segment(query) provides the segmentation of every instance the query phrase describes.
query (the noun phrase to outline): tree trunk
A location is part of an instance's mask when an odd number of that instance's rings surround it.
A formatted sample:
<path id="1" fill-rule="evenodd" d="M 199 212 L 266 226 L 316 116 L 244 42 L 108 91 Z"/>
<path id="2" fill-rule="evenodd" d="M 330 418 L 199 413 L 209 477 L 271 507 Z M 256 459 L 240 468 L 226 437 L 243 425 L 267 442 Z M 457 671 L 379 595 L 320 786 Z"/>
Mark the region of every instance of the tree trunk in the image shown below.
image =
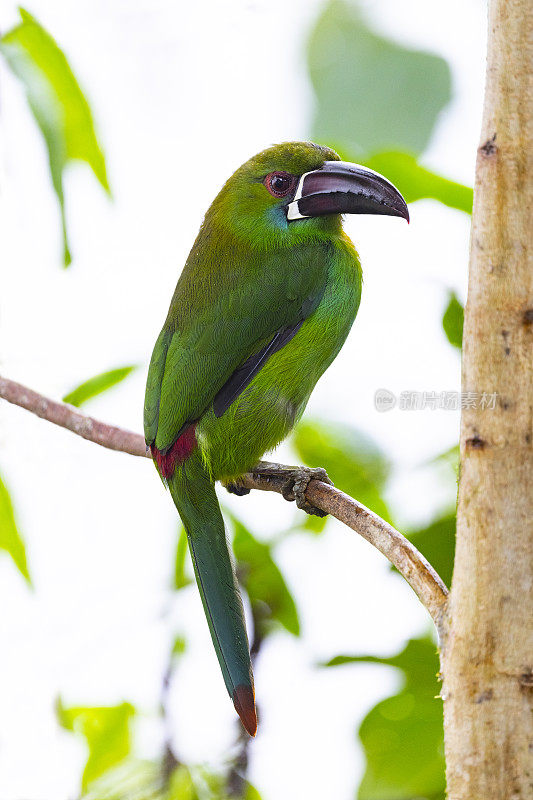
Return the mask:
<path id="1" fill-rule="evenodd" d="M 477 161 L 468 294 L 463 345 L 463 392 L 472 392 L 469 398 L 473 406 L 463 410 L 461 425 L 461 470 L 458 507 L 456 559 L 442 660 L 448 800 L 530 800 L 533 796 L 533 721 L 531 705 L 533 689 L 533 455 L 532 451 L 533 279 L 533 6 L 531 0 L 490 0 L 488 57 L 482 139 Z"/>

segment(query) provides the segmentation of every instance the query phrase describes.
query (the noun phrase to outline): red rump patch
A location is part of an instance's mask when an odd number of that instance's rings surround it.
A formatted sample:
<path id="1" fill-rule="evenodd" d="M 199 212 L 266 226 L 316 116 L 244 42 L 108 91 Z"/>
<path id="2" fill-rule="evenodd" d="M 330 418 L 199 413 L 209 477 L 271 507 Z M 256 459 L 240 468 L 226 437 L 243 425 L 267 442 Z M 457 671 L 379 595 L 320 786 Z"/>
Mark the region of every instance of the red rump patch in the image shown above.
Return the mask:
<path id="1" fill-rule="evenodd" d="M 188 457 L 194 449 L 197 443 L 195 434 L 196 422 L 189 425 L 178 438 L 166 453 L 162 453 L 155 445 L 151 445 L 151 453 L 154 460 L 162 477 L 168 480 L 173 475 L 175 467 L 183 463 Z"/>

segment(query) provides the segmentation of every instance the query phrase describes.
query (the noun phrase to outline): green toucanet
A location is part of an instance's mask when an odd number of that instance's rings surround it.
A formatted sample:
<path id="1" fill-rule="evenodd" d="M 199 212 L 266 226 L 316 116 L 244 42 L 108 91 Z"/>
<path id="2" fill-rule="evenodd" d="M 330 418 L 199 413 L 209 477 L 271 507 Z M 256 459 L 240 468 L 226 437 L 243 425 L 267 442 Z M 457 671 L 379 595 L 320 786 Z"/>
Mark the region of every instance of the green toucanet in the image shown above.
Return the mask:
<path id="1" fill-rule="evenodd" d="M 340 351 L 359 307 L 362 277 L 356 250 L 342 229 L 342 213 L 379 214 L 409 218 L 407 205 L 390 181 L 363 167 L 341 161 L 333 150 L 310 143 L 294 142 L 271 147 L 249 160 L 232 175 L 210 206 L 177 284 L 165 322 L 154 348 L 147 380 L 144 416 L 145 437 L 160 475 L 167 485 L 187 533 L 197 582 L 225 683 L 247 732 L 256 734 L 256 716 L 252 673 L 241 599 L 226 541 L 224 525 L 214 486 L 216 480 L 235 481 L 286 437 L 303 412 L 314 385 Z"/>

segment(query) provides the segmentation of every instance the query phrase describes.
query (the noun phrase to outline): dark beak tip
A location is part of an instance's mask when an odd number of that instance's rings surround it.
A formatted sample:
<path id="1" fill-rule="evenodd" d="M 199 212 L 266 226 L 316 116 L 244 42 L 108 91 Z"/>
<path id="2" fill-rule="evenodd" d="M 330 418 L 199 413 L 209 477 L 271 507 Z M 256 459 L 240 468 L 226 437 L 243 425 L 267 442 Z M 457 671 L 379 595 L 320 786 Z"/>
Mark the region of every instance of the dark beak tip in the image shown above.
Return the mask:
<path id="1" fill-rule="evenodd" d="M 397 215 L 403 219 L 410 225 L 410 215 L 408 206 L 403 196 L 399 191 L 400 190 L 395 189 L 396 196 L 392 199 L 391 207 L 395 209 Z"/>
<path id="2" fill-rule="evenodd" d="M 390 206 L 395 210 L 395 215 L 405 220 L 410 225 L 410 215 L 408 207 L 402 195 L 398 191 L 398 196 L 396 199 L 397 202 Z"/>

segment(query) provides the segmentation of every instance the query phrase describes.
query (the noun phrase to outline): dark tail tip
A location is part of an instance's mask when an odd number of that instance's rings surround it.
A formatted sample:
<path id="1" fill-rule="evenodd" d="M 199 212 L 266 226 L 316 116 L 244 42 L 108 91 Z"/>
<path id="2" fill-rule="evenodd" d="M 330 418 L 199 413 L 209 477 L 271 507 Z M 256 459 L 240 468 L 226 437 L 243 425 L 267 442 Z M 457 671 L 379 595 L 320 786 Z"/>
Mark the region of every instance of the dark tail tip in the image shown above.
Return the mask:
<path id="1" fill-rule="evenodd" d="M 244 727 L 250 736 L 255 736 L 257 729 L 257 721 L 254 694 L 252 687 L 241 684 L 235 688 L 233 695 L 233 700 L 234 706 L 241 720 Z"/>

